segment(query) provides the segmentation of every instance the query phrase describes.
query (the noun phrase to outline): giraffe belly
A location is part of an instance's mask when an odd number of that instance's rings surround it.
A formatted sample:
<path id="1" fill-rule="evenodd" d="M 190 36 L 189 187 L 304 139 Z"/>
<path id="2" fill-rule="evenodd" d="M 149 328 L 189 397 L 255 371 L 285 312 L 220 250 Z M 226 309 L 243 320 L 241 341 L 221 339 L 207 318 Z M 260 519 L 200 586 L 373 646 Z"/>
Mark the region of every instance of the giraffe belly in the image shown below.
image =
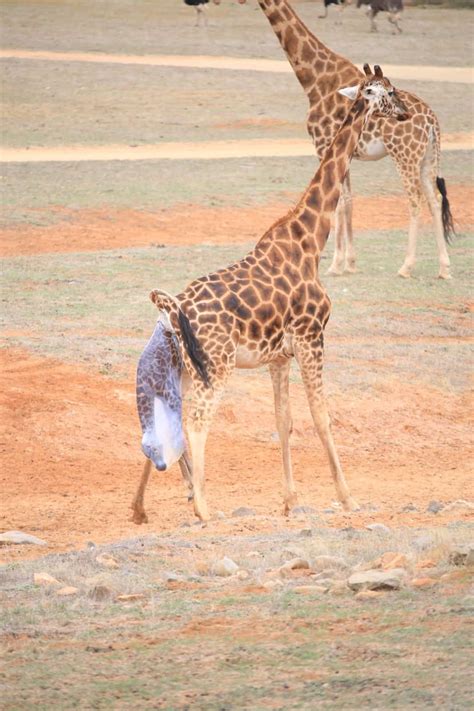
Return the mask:
<path id="1" fill-rule="evenodd" d="M 363 144 L 364 145 L 359 144 L 356 157 L 360 160 L 365 161 L 375 161 L 381 159 L 387 155 L 387 151 L 384 143 L 382 139 L 374 138 L 370 142 Z"/>

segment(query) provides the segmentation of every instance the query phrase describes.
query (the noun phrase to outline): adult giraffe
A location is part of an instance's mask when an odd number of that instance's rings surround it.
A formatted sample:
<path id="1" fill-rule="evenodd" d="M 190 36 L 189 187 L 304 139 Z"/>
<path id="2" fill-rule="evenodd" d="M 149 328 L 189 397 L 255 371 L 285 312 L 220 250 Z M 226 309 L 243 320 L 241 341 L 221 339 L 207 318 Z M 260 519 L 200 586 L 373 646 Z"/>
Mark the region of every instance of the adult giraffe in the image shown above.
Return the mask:
<path id="1" fill-rule="evenodd" d="M 373 117 L 365 127 L 354 155 L 358 160 L 373 161 L 390 155 L 395 162 L 409 199 L 410 220 L 408 234 L 408 248 L 404 262 L 397 274 L 408 279 L 416 260 L 416 245 L 421 207 L 425 196 L 433 218 L 439 258 L 439 278 L 450 279 L 450 262 L 446 247 L 454 230 L 444 179 L 440 175 L 440 129 L 437 117 L 428 105 L 411 93 L 398 89 L 398 94 L 408 108 L 411 118 L 403 123 Z M 346 113 L 344 100 L 337 91 L 340 87 L 359 83 L 364 76 L 356 66 L 324 45 L 303 23 L 286 0 L 258 0 L 259 5 L 270 23 L 308 99 L 309 105 L 307 127 L 320 160 L 331 142 Z M 353 243 L 351 185 L 349 172 L 344 181 L 340 200 L 335 215 L 335 253 L 328 273 L 334 275 L 355 271 L 355 255 Z M 441 194 L 442 204 L 438 202 L 436 187 Z M 246 0 L 239 0 L 242 5 Z"/>
<path id="2" fill-rule="evenodd" d="M 383 120 L 407 120 L 406 108 L 378 66 L 373 73 L 365 64 L 366 78 L 359 84 L 343 90 L 353 101 L 343 120 L 312 181 L 295 208 L 271 227 L 248 255 L 235 264 L 195 280 L 176 297 L 155 289 L 150 295 L 165 321 L 177 336 L 185 368 L 193 384 L 188 413 L 187 430 L 192 462 L 192 484 L 195 514 L 204 521 L 209 518 L 204 492 L 204 454 L 207 435 L 214 410 L 228 378 L 235 368 L 254 368 L 265 364 L 269 366 L 274 389 L 276 420 L 281 443 L 285 485 L 284 509 L 287 514 L 296 502 L 289 446 L 291 419 L 289 404 L 289 376 L 291 357 L 297 357 L 314 424 L 327 454 L 338 497 L 345 510 L 352 510 L 358 506 L 351 496 L 343 474 L 330 428 L 330 422 L 322 388 L 323 332 L 330 313 L 330 301 L 318 277 L 319 258 L 329 236 L 331 217 L 339 200 L 342 182 L 367 121 L 376 115 Z M 160 469 L 167 469 L 165 450 L 159 437 L 145 437 L 144 453 Z M 144 520 L 143 494 L 150 467 L 147 463 L 133 506 L 135 520 Z M 163 413 L 165 408 L 144 402 L 138 408 Z M 170 455 L 176 459 L 185 451 L 183 441 Z M 147 373 L 142 373 L 141 382 L 148 380 Z M 146 434 L 148 414 L 143 420 Z"/>

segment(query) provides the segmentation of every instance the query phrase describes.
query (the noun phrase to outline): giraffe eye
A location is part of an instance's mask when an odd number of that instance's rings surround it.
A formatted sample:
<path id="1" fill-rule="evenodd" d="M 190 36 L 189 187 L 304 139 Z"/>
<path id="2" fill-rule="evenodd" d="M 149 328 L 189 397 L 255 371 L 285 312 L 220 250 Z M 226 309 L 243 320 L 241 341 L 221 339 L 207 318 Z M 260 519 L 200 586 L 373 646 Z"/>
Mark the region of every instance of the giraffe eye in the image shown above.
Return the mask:
<path id="1" fill-rule="evenodd" d="M 394 90 L 390 90 L 389 92 L 388 90 L 388 95 L 390 96 L 394 96 L 395 92 Z"/>

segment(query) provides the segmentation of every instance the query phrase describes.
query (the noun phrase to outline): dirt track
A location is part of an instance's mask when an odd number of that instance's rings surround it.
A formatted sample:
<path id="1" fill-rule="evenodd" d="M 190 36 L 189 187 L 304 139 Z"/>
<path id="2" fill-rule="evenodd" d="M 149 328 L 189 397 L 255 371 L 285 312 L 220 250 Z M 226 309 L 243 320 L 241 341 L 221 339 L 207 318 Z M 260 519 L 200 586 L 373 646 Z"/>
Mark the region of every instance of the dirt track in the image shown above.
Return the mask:
<path id="1" fill-rule="evenodd" d="M 251 71 L 277 73 L 292 73 L 293 71 L 288 62 L 281 60 L 230 57 L 167 55 L 141 55 L 97 54 L 78 52 L 55 52 L 8 49 L 0 51 L 0 58 L 11 58 L 31 60 L 124 64 L 222 70 L 241 71 Z M 384 72 L 393 79 L 474 84 L 474 71 L 467 67 L 451 67 L 416 65 L 393 65 L 384 63 Z"/>

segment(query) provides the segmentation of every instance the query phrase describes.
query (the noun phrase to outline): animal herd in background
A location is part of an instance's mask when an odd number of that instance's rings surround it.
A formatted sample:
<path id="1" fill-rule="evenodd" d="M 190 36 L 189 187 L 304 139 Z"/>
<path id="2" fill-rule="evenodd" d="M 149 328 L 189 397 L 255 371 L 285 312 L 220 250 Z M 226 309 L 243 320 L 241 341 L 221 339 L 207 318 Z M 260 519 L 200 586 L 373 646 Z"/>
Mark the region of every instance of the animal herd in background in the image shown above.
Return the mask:
<path id="1" fill-rule="evenodd" d="M 330 312 L 330 301 L 318 277 L 319 258 L 330 233 L 331 216 L 335 211 L 335 254 L 329 273 L 355 272 L 349 166 L 351 159 L 377 160 L 388 154 L 395 160 L 410 199 L 409 251 L 398 274 L 408 278 L 415 261 L 416 234 L 423 196 L 427 199 L 433 218 L 438 246 L 441 278 L 450 278 L 449 261 L 445 244 L 453 230 L 445 184 L 439 173 L 440 135 L 438 120 L 430 108 L 414 95 L 394 88 L 377 65 L 372 72 L 366 64 L 363 73 L 347 60 L 331 51 L 310 32 L 285 0 L 258 0 L 309 99 L 308 129 L 322 163 L 296 207 L 278 221 L 264 235 L 251 252 L 235 264 L 193 281 L 183 292 L 174 297 L 156 288 L 150 296 L 160 312 L 156 329 L 139 362 L 137 373 L 137 404 L 143 436 L 142 449 L 147 458 L 140 484 L 132 505 L 134 522 L 141 523 L 147 520 L 142 499 L 153 465 L 162 472 L 178 461 L 198 518 L 206 521 L 209 517 L 204 491 L 205 474 L 204 451 L 211 420 L 227 380 L 234 368 L 253 368 L 268 364 L 273 384 L 277 427 L 281 444 L 284 475 L 284 511 L 287 515 L 296 501 L 289 446 L 291 423 L 289 400 L 289 372 L 292 357 L 297 358 L 315 427 L 327 454 L 338 497 L 345 510 L 357 508 L 349 492 L 336 451 L 322 387 L 323 334 Z M 189 457 L 182 428 L 182 393 L 191 385 L 187 430 L 191 457 Z M 441 194 L 441 206 L 436 197 L 436 186 Z"/>

